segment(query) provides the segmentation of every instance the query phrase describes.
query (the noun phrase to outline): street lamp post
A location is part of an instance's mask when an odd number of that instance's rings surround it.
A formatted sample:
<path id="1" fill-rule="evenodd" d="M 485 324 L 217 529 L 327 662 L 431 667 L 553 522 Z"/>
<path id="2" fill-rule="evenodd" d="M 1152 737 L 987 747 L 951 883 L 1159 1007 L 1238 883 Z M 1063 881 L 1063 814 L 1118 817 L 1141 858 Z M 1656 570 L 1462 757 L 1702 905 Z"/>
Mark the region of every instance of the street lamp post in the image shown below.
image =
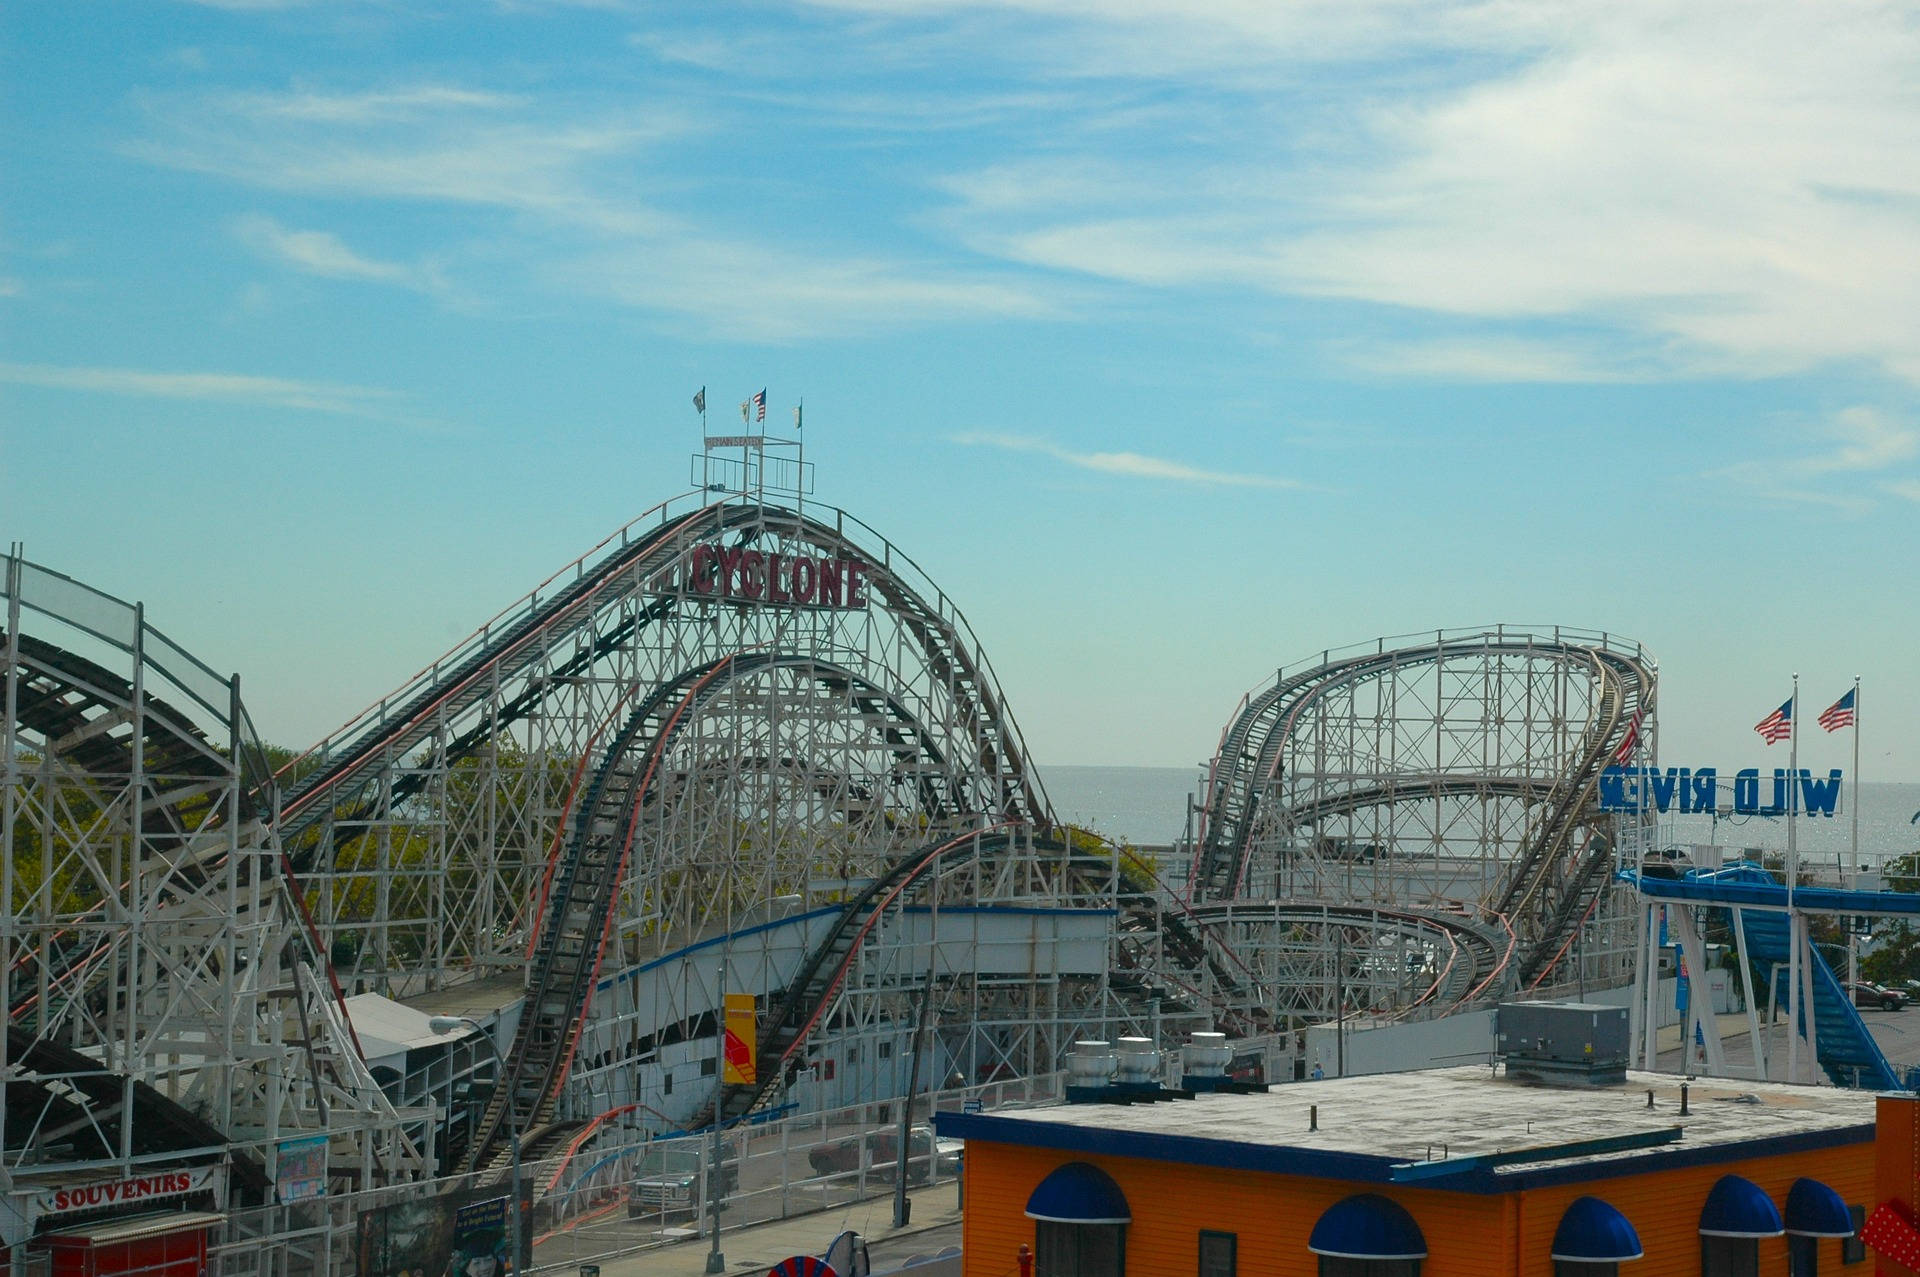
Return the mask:
<path id="1" fill-rule="evenodd" d="M 512 1108 L 510 1096 L 504 1111 L 509 1126 L 511 1158 L 510 1193 L 508 1212 L 510 1256 L 510 1271 L 514 1274 L 521 1272 L 522 1254 L 521 1191 L 521 1134 L 517 1117 Z M 490 1032 L 475 1019 L 465 1016 L 434 1016 L 429 1019 L 428 1027 L 431 1032 L 442 1034 L 464 1027 L 473 1029 L 492 1054 L 496 1068 L 494 1083 L 496 1090 L 506 1085 L 506 1068 L 504 1059 Z"/>

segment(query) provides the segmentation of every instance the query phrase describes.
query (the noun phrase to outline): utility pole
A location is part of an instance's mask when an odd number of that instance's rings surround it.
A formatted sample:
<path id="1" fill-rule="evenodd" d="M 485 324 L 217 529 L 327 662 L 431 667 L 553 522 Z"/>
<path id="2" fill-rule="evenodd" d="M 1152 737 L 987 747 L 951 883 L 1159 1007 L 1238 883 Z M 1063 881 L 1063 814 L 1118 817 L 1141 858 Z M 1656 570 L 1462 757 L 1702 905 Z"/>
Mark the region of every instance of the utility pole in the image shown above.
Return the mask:
<path id="1" fill-rule="evenodd" d="M 721 1249 L 721 1212 L 724 1181 L 721 1164 L 723 1155 L 722 1124 L 726 1068 L 726 1025 L 725 990 L 727 979 L 727 963 L 724 951 L 720 959 L 716 1000 L 716 1087 L 712 1127 L 712 1143 L 707 1174 L 709 1189 L 711 1224 L 711 1247 L 704 1270 L 709 1274 L 724 1273 L 727 1263 Z"/>

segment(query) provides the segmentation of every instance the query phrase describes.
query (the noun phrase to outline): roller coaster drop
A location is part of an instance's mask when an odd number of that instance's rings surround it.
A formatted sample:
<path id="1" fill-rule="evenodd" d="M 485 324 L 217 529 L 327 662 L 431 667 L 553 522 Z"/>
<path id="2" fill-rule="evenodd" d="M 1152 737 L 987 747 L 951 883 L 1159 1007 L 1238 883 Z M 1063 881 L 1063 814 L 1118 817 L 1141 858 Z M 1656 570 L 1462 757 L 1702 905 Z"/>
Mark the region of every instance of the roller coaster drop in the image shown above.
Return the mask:
<path id="1" fill-rule="evenodd" d="M 342 1008 L 346 990 L 410 998 L 491 980 L 525 989 L 500 1081 L 468 1144 L 442 1147 L 442 1158 L 489 1165 L 512 1130 L 537 1144 L 617 1106 L 644 1103 L 675 1123 L 736 1119 L 813 1087 L 816 1102 L 898 1095 L 915 1009 L 929 999 L 937 1063 L 971 1077 L 1052 1070 L 1075 1034 L 1223 1027 L 1246 1033 L 1353 1009 L 1388 1018 L 1440 1014 L 1606 967 L 1612 947 L 1575 944 L 1613 916 L 1602 897 L 1613 833 L 1593 806 L 1596 776 L 1637 719 L 1650 741 L 1653 668 L 1636 646 L 1567 631 L 1450 633 L 1328 657 L 1249 696 L 1224 733 L 1191 844 L 1160 862 L 1058 826 L 980 645 L 947 597 L 891 544 L 846 513 L 759 491 L 712 501 L 704 490 L 665 503 L 564 570 L 269 780 L 232 686 L 192 664 L 191 701 L 226 732 L 216 745 L 159 693 L 192 658 L 86 621 L 113 601 L 13 558 L 6 634 L 7 846 L 31 829 L 50 847 L 71 823 L 76 785 L 102 812 L 67 868 L 11 890 L 8 1060 L 41 1077 L 46 1117 L 28 1138 L 9 1116 L 5 1156 L 24 1163 L 74 1127 L 62 1063 L 122 1078 L 134 1100 L 90 1153 L 135 1161 L 133 1112 L 178 1114 L 176 1144 L 203 1152 L 246 1131 L 258 1182 L 271 1178 L 274 1142 L 305 1129 L 336 1131 L 332 1164 L 370 1182 L 417 1173 L 421 1158 L 360 1064 Z M 719 955 L 764 1008 L 756 1084 L 672 1088 L 673 1049 L 712 1034 Z M 129 657 L 132 677 L 108 675 L 76 653 L 102 644 Z M 35 616 L 59 619 L 77 643 L 22 632 Z"/>

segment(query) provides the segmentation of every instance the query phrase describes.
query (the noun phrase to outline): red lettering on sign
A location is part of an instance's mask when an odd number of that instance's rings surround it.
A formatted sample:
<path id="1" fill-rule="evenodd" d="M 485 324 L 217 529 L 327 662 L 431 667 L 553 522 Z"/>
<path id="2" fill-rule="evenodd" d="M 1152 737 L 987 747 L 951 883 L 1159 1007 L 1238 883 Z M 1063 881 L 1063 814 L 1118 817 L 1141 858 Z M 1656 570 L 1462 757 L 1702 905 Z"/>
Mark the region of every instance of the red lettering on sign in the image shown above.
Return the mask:
<path id="1" fill-rule="evenodd" d="M 739 593 L 737 582 L 741 577 L 744 551 L 740 549 L 728 549 L 720 552 L 722 566 L 719 583 L 719 593 L 723 596 L 733 596 Z"/>
<path id="2" fill-rule="evenodd" d="M 751 549 L 729 549 L 708 545 L 694 546 L 678 567 L 680 587 L 685 593 L 741 600 L 765 600 L 775 605 L 859 608 L 869 605 L 870 566 L 858 559 L 767 552 Z M 674 588 L 675 569 L 669 568 L 653 581 L 653 588 L 667 590 Z"/>
<path id="3" fill-rule="evenodd" d="M 810 557 L 794 558 L 790 565 L 790 595 L 795 602 L 805 604 L 813 603 L 817 576 L 816 561 Z"/>
<path id="4" fill-rule="evenodd" d="M 818 601 L 821 606 L 836 607 L 842 606 L 843 597 L 842 582 L 843 561 L 829 558 L 821 561 L 819 565 Z"/>
<path id="5" fill-rule="evenodd" d="M 717 567 L 715 550 L 711 546 L 701 545 L 693 550 L 689 580 L 689 590 L 700 593 L 716 593 L 716 575 Z"/>
<path id="6" fill-rule="evenodd" d="M 136 1201 L 155 1196 L 178 1195 L 192 1192 L 194 1185 L 193 1172 L 158 1173 L 130 1180 L 56 1189 L 40 1200 L 45 1203 L 44 1213 L 55 1214 L 119 1203 Z"/>

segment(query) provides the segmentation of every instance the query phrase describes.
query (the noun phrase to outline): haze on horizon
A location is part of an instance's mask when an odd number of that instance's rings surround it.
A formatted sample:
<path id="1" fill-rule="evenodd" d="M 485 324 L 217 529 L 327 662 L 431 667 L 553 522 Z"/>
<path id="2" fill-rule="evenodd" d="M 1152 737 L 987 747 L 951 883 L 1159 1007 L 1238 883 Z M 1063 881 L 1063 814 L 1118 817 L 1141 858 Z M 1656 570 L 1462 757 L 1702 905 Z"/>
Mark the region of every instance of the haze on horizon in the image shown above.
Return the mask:
<path id="1" fill-rule="evenodd" d="M 216 668 L 240 670 L 252 713 L 270 739 L 299 747 L 375 700 L 604 534 L 686 486 L 702 385 L 715 431 L 737 429 L 736 404 L 765 386 L 775 429 L 803 397 L 818 500 L 854 512 L 913 556 L 969 616 L 1040 762 L 1192 767 L 1248 688 L 1327 647 L 1444 627 L 1553 623 L 1632 635 L 1661 659 L 1661 760 L 1733 768 L 1785 765 L 1751 730 L 1801 675 L 1803 766 L 1850 766 L 1851 741 L 1811 720 L 1861 676 L 1864 780 L 1920 780 L 1915 562 L 1920 507 L 1920 28 L 1901 4 L 1333 3 L 831 0 L 665 7 L 634 2 L 459 5 L 220 0 L 103 8 L 11 5 L 0 25 L 0 535 L 37 561 L 146 606 L 152 622 Z"/>

